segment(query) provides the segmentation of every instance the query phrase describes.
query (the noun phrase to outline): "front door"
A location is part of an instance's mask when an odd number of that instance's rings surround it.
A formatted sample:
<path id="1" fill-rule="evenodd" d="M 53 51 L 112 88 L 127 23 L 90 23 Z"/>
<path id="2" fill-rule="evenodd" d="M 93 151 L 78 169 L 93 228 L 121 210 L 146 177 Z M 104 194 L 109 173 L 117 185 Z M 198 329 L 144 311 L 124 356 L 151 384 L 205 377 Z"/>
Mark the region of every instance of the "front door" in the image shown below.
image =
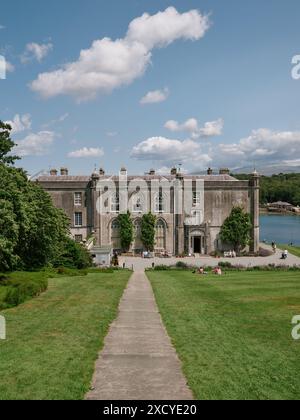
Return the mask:
<path id="1" fill-rule="evenodd" d="M 196 254 L 200 254 L 202 253 L 201 244 L 201 237 L 194 237 L 194 253 Z"/>

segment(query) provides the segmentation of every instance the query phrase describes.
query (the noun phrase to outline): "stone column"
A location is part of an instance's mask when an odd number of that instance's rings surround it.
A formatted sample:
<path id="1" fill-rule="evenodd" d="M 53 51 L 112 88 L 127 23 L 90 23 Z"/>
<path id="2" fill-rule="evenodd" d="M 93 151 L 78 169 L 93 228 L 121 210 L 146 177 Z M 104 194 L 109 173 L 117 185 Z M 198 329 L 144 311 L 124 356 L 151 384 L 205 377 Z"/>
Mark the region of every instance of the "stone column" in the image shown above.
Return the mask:
<path id="1" fill-rule="evenodd" d="M 249 183 L 250 191 L 250 210 L 252 227 L 251 232 L 251 242 L 250 251 L 256 254 L 259 250 L 260 238 L 260 223 L 259 219 L 260 213 L 259 215 L 260 203 L 260 178 L 259 174 L 255 171 L 251 176 Z"/>

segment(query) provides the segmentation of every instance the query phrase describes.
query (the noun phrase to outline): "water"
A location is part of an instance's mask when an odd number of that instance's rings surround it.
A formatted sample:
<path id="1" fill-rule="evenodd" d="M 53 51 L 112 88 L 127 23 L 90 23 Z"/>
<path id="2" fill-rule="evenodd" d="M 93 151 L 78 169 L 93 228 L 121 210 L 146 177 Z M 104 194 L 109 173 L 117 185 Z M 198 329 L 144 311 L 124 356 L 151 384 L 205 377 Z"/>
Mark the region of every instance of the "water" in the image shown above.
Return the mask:
<path id="1" fill-rule="evenodd" d="M 260 240 L 262 241 L 266 240 L 270 243 L 274 241 L 278 244 L 288 244 L 292 242 L 295 245 L 300 245 L 300 216 L 286 215 L 281 215 L 276 214 L 272 215 L 260 215 L 260 226 L 261 230 L 260 235 Z"/>

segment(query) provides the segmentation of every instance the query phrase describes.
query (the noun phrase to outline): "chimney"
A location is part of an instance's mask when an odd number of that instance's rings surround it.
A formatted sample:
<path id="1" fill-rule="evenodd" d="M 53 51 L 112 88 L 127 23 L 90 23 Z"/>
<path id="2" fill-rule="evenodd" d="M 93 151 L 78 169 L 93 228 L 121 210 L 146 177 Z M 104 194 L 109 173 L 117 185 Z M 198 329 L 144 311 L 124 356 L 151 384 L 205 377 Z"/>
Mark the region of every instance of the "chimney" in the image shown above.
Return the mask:
<path id="1" fill-rule="evenodd" d="M 207 175 L 213 175 L 213 169 L 211 168 L 210 167 L 207 171 Z"/>
<path id="2" fill-rule="evenodd" d="M 230 174 L 230 170 L 227 168 L 221 168 L 219 172 L 220 175 L 228 175 Z"/>
<path id="3" fill-rule="evenodd" d="M 66 168 L 61 168 L 61 176 L 68 176 L 68 169 Z"/>
<path id="4" fill-rule="evenodd" d="M 120 176 L 127 176 L 127 169 L 124 167 L 122 167 L 120 171 Z"/>
<path id="5" fill-rule="evenodd" d="M 102 168 L 100 168 L 99 173 L 100 176 L 104 176 L 105 174 L 105 170 Z"/>
<path id="6" fill-rule="evenodd" d="M 171 170 L 171 175 L 174 175 L 172 176 L 177 175 L 177 168 L 175 167 L 174 166 Z"/>
<path id="7" fill-rule="evenodd" d="M 155 174 L 155 170 L 154 169 L 150 169 L 149 174 L 150 176 L 154 176 Z"/>
<path id="8" fill-rule="evenodd" d="M 58 172 L 56 169 L 51 169 L 50 172 L 50 176 L 57 176 Z"/>

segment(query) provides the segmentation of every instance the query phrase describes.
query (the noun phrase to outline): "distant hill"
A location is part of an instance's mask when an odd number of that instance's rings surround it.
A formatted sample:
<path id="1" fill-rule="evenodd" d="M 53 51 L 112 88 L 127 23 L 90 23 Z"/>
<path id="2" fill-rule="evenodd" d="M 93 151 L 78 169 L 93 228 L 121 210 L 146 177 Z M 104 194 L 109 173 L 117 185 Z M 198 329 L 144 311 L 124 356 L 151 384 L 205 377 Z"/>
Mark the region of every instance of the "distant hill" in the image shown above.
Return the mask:
<path id="1" fill-rule="evenodd" d="M 283 173 L 275 175 L 270 176 L 262 175 L 260 182 L 260 200 L 261 204 L 265 204 L 280 201 L 288 202 L 296 206 L 300 206 L 300 170 L 299 173 Z M 250 175 L 246 174 L 236 174 L 235 172 L 234 176 L 239 179 L 248 179 Z"/>
<path id="2" fill-rule="evenodd" d="M 262 175 L 270 176 L 280 174 L 285 174 L 300 173 L 300 166 L 296 166 L 290 167 L 292 166 L 274 165 L 269 165 L 271 166 L 257 167 L 256 170 Z M 233 170 L 232 173 L 237 174 L 242 174 L 249 173 L 253 172 L 253 165 L 252 167 L 248 167 L 238 168 Z"/>

